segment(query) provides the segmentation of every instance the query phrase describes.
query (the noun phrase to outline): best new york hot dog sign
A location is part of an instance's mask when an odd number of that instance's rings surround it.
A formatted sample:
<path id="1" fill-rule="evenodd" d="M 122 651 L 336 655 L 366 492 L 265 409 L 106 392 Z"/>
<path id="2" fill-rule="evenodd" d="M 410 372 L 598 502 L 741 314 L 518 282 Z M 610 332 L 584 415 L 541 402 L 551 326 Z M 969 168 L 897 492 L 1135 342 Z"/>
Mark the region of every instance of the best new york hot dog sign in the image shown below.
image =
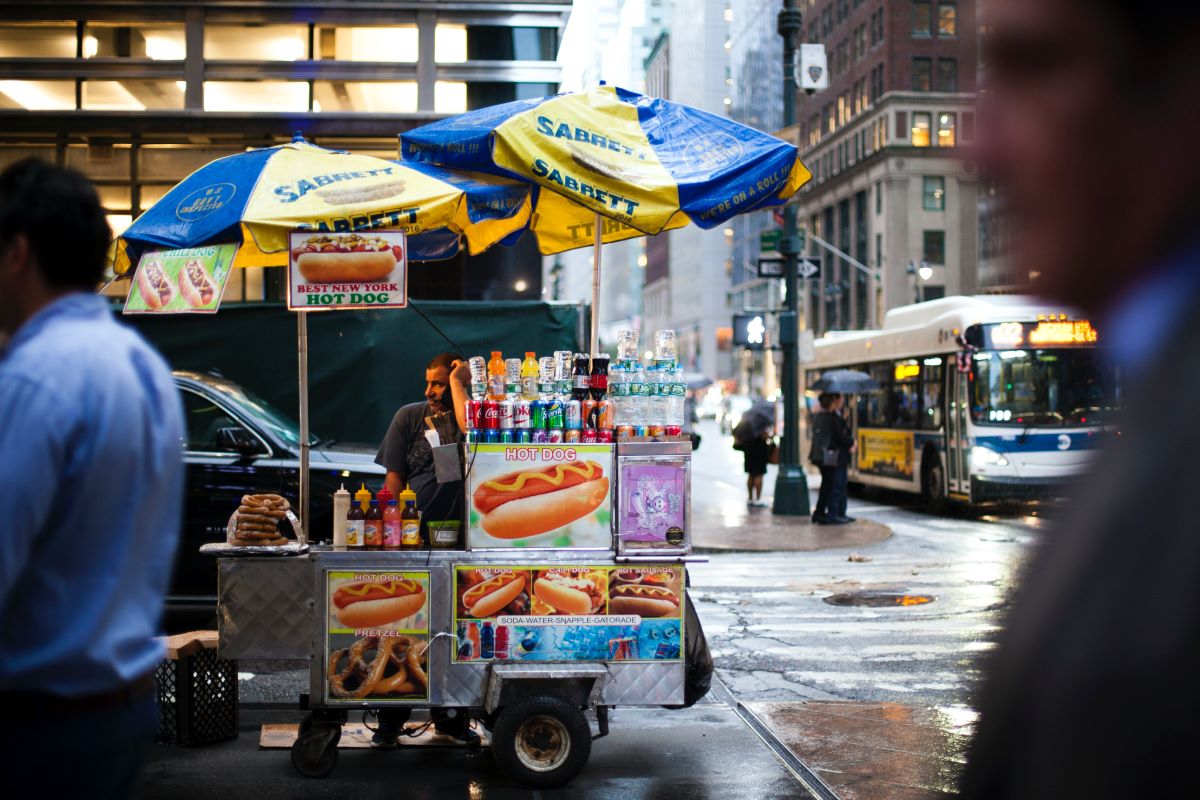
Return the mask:
<path id="1" fill-rule="evenodd" d="M 316 310 L 362 308 L 403 307 L 407 306 L 407 244 L 403 231 L 365 230 L 345 233 L 309 231 L 292 231 L 289 243 L 289 282 L 288 305 L 291 310 Z"/>

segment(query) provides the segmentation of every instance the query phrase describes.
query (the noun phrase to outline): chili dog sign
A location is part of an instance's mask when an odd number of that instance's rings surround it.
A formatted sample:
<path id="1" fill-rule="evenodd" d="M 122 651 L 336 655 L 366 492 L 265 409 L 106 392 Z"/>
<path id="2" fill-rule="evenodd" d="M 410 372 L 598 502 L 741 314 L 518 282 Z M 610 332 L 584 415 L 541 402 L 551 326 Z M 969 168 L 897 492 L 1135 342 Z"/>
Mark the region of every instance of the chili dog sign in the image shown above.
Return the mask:
<path id="1" fill-rule="evenodd" d="M 215 313 L 219 307 L 230 274 L 233 257 L 238 245 L 226 244 L 184 249 L 147 251 L 139 260 L 123 312 L 127 314 L 161 313 L 166 314 L 195 313 Z"/>
<path id="2" fill-rule="evenodd" d="M 611 545 L 613 467 L 612 446 L 601 444 L 544 445 L 472 444 L 468 479 L 469 517 L 468 526 L 470 547 L 474 549 L 535 548 L 585 548 L 608 549 Z"/>
<path id="3" fill-rule="evenodd" d="M 407 245 L 405 232 L 399 231 L 371 230 L 344 232 L 302 230 L 291 232 L 289 242 L 289 278 L 288 307 L 292 310 L 319 310 L 364 308 L 403 307 L 407 306 Z"/>

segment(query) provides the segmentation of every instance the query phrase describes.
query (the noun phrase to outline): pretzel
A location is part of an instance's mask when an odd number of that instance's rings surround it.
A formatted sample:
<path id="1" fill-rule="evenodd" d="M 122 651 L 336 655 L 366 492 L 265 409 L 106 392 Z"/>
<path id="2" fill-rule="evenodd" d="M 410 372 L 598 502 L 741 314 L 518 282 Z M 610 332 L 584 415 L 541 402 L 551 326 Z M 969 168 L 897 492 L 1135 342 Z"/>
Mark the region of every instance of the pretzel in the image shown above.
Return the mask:
<path id="1" fill-rule="evenodd" d="M 237 526 L 252 529 L 271 530 L 275 530 L 279 521 L 272 518 L 259 518 L 243 515 L 238 515 L 236 522 Z"/>
<path id="2" fill-rule="evenodd" d="M 235 528 L 235 536 L 241 538 L 251 540 L 260 540 L 273 539 L 280 536 L 279 532 L 273 529 L 269 531 L 255 530 L 249 529 Z"/>
<path id="3" fill-rule="evenodd" d="M 350 648 L 336 650 L 331 653 L 327 671 L 331 692 L 336 698 L 361 699 L 374 694 L 411 694 L 428 686 L 428 680 L 421 663 L 424 653 L 418 655 L 415 641 L 407 636 L 393 637 L 366 637 L 355 642 Z M 369 662 L 364 657 L 371 649 L 375 650 L 375 657 Z M 346 667 L 337 669 L 343 658 L 347 659 Z M 389 674 L 389 666 L 395 669 Z"/>
<path id="4" fill-rule="evenodd" d="M 241 505 L 259 508 L 265 507 L 265 508 L 285 511 L 290 507 L 287 499 L 281 496 L 273 494 L 255 494 L 251 495 L 244 495 L 241 499 Z"/>
<path id="5" fill-rule="evenodd" d="M 254 506 L 240 505 L 237 510 L 240 517 L 249 516 L 277 518 L 285 518 L 287 513 L 286 510 L 276 509 L 269 506 Z"/>

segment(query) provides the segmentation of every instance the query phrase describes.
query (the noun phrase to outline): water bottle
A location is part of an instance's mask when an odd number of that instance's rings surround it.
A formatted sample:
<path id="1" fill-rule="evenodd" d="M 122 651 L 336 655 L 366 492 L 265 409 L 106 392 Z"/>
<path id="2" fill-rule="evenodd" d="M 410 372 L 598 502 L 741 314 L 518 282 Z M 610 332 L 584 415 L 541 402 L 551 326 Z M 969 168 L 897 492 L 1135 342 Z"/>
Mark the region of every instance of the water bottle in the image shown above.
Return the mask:
<path id="1" fill-rule="evenodd" d="M 646 425 L 650 436 L 663 436 L 666 417 L 666 406 L 669 399 L 669 383 L 664 384 L 664 379 L 670 380 L 658 367 L 652 365 L 646 369 L 646 381 L 649 396 L 648 411 Z"/>
<path id="2" fill-rule="evenodd" d="M 612 365 L 609 370 L 609 396 L 613 411 L 614 426 L 628 424 L 624 418 L 627 413 L 628 385 L 626 381 L 625 372 L 622 364 L 619 362 Z"/>
<path id="3" fill-rule="evenodd" d="M 677 367 L 671 371 L 670 396 L 668 401 L 667 418 L 665 426 L 667 435 L 681 435 L 684 424 L 685 410 L 686 381 L 683 376 L 683 371 L 681 367 Z"/>
<path id="4" fill-rule="evenodd" d="M 646 371 L 638 362 L 633 362 L 631 375 L 633 376 L 630 386 L 631 398 L 636 398 L 631 405 L 632 426 L 643 428 L 648 425 L 650 390 Z M 636 397 L 633 390 L 636 386 Z"/>

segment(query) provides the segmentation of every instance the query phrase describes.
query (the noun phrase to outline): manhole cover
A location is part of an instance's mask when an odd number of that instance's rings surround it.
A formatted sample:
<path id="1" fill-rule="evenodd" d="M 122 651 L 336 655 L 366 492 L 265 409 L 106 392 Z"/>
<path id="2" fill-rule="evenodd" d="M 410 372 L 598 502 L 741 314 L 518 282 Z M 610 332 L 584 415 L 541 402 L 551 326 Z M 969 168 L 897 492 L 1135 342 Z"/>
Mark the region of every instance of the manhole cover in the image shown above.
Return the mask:
<path id="1" fill-rule="evenodd" d="M 923 605 L 934 601 L 935 597 L 918 594 L 904 594 L 877 592 L 855 592 L 853 593 L 840 593 L 825 597 L 824 602 L 834 605 L 845 606 L 889 607 Z"/>

